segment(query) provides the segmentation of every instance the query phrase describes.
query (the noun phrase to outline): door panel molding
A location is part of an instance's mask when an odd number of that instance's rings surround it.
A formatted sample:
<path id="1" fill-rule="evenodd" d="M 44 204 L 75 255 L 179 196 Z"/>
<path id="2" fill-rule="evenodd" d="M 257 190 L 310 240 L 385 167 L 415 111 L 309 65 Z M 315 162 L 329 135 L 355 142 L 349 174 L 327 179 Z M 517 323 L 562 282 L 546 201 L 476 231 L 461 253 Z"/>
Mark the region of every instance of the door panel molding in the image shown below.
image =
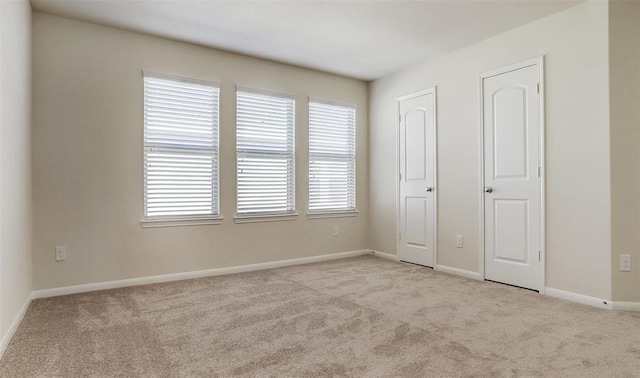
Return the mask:
<path id="1" fill-rule="evenodd" d="M 504 123 L 516 122 L 512 119 L 506 119 L 509 115 L 504 115 L 498 112 L 498 102 L 511 102 L 510 106 L 521 106 L 526 109 L 526 99 L 527 93 L 525 88 L 521 86 L 512 86 L 510 87 L 502 88 L 493 94 L 493 117 L 496 121 L 493 128 L 494 138 L 494 177 L 495 179 L 504 178 L 522 178 L 528 176 L 528 149 L 526 136 L 529 127 L 526 116 L 518 120 L 521 127 L 518 129 L 505 128 L 501 127 Z M 509 153 L 509 147 L 515 142 L 523 146 L 517 160 L 512 159 L 509 166 L 502 166 L 497 163 L 501 160 L 500 154 L 515 156 Z M 515 100 L 512 98 L 507 98 L 507 92 L 512 92 L 515 90 L 518 96 Z"/>
<path id="2" fill-rule="evenodd" d="M 402 171 L 402 160 L 400 159 L 402 138 L 401 137 L 401 103 L 424 95 L 432 95 L 433 97 L 431 114 L 427 113 L 427 109 L 422 109 L 427 117 L 432 118 L 433 124 L 433 132 L 431 138 L 433 138 L 433 162 L 432 167 L 424 167 L 425 172 L 430 169 L 433 171 L 433 180 L 432 191 L 429 192 L 433 199 L 432 209 L 433 213 L 433 223 L 432 227 L 433 231 L 433 262 L 432 267 L 436 268 L 437 262 L 438 241 L 437 234 L 437 197 L 438 193 L 437 186 L 437 90 L 435 86 L 430 88 L 411 93 L 397 98 L 396 109 L 396 147 L 397 151 L 396 155 L 397 159 L 396 170 L 396 243 L 396 253 L 400 261 L 400 255 L 401 241 L 400 239 L 401 225 L 403 221 L 401 208 L 406 205 L 401 196 L 401 182 L 400 175 Z M 425 211 L 429 211 L 429 207 L 426 203 Z"/>
<path id="3" fill-rule="evenodd" d="M 403 142 L 405 143 L 405 154 L 404 158 L 405 164 L 404 170 L 407 176 L 405 180 L 424 180 L 427 176 L 426 155 L 427 151 L 426 146 L 427 136 L 425 135 L 426 131 L 424 128 L 413 128 L 405 127 L 405 137 Z M 424 119 L 424 123 L 427 124 L 428 110 L 424 108 L 415 108 L 405 115 L 406 118 L 417 116 Z"/>
<path id="4" fill-rule="evenodd" d="M 527 172 L 528 175 L 539 175 L 540 181 L 540 246 L 540 278 L 539 293 L 543 295 L 545 291 L 546 271 L 546 201 L 545 127 L 545 92 L 544 69 L 544 56 L 535 58 L 481 73 L 478 80 L 479 106 L 479 169 L 480 170 L 478 191 L 479 195 L 480 224 L 479 237 L 480 243 L 478 256 L 479 262 L 478 272 L 481 280 L 485 279 L 485 195 L 484 189 L 485 185 L 485 153 L 484 142 L 485 138 L 484 127 L 484 80 L 499 75 L 537 65 L 538 70 L 539 114 L 539 172 Z M 530 251 L 530 253 L 537 253 L 537 251 Z"/>
<path id="5" fill-rule="evenodd" d="M 527 199 L 500 199 L 494 201 L 494 215 L 493 219 L 494 225 L 494 259 L 507 261 L 511 263 L 522 264 L 527 264 L 527 260 L 531 252 L 527 244 L 521 245 L 514 245 L 508 240 L 503 243 L 502 236 L 495 227 L 499 222 L 499 217 L 504 222 L 512 226 L 506 231 L 510 234 L 523 234 L 521 239 L 529 240 L 528 232 L 529 220 L 529 204 Z M 524 218 L 523 222 L 524 228 L 516 227 L 519 223 L 517 218 Z"/>

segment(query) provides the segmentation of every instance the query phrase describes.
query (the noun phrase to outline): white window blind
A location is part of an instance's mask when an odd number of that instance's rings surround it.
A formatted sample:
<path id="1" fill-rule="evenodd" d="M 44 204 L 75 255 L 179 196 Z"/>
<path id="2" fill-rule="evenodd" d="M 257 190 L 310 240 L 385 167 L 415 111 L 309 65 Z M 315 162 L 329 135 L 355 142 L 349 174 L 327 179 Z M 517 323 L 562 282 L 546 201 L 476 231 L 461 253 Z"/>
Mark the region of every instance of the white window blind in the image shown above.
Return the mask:
<path id="1" fill-rule="evenodd" d="M 356 154 L 355 131 L 355 107 L 343 106 L 311 100 L 309 104 L 309 213 L 315 213 L 337 211 L 356 211 Z"/>
<path id="2" fill-rule="evenodd" d="M 219 88 L 216 84 L 157 76 L 145 73 L 144 78 L 144 216 L 146 220 L 209 218 L 219 216 L 218 165 L 218 132 Z"/>
<path id="3" fill-rule="evenodd" d="M 256 215 L 270 215 L 293 214 L 295 210 L 294 124 L 295 112 L 295 99 L 291 96 L 269 93 L 238 87 L 237 96 L 237 121 L 236 125 L 237 145 L 237 212 L 239 216 Z"/>

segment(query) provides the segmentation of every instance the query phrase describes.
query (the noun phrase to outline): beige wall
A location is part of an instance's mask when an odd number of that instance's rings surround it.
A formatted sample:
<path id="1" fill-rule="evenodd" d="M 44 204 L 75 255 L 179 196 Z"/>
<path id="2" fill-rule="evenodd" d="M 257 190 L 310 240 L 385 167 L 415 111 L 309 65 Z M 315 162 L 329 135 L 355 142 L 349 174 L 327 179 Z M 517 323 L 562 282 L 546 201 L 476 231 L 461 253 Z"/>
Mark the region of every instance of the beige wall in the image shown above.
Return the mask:
<path id="1" fill-rule="evenodd" d="M 149 36 L 36 13 L 34 17 L 34 117 L 33 122 L 34 210 L 34 269 L 36 290 L 63 286 L 297 258 L 367 248 L 368 191 L 367 84 L 360 81 Z M 142 229 L 142 113 L 143 101 L 142 70 L 221 82 L 221 211 L 225 221 L 218 225 Z M 297 220 L 265 223 L 234 224 L 235 206 L 235 84 L 297 94 L 296 116 Z M 357 202 L 360 212 L 357 217 L 307 220 L 307 95 L 357 104 L 358 193 Z M 55 245 L 67 245 L 67 262 L 54 262 Z M 339 226 L 340 237 L 332 237 L 333 225 Z"/>
<path id="2" fill-rule="evenodd" d="M 609 4 L 610 17 L 609 28 L 610 58 L 611 157 L 612 237 L 612 259 L 613 299 L 617 301 L 640 302 L 640 83 L 640 2 L 614 1 Z M 632 272 L 620 272 L 620 254 L 628 254 L 632 256 Z"/>
<path id="3" fill-rule="evenodd" d="M 640 5 L 629 2 L 593 2 L 586 3 L 371 83 L 369 105 L 364 82 L 191 45 L 36 13 L 34 17 L 34 123 L 33 127 L 34 207 L 33 263 L 36 289 L 246 264 L 367 248 L 396 253 L 396 97 L 433 86 L 438 86 L 439 208 L 438 231 L 439 265 L 478 272 L 480 263 L 478 73 L 544 54 L 546 62 L 547 287 L 618 301 L 640 301 L 640 271 L 619 273 L 619 254 L 630 253 L 636 266 L 640 261 L 640 149 L 639 28 Z M 138 224 L 142 214 L 142 90 L 141 69 L 221 82 L 221 172 L 223 225 L 144 229 Z M 234 84 L 297 93 L 297 209 L 300 216 L 297 221 L 234 225 Z M 307 173 L 306 96 L 324 97 L 358 104 L 358 218 L 311 220 L 306 219 Z M 11 268 L 26 264 L 28 254 L 12 253 L 6 258 L 4 245 L 29 246 L 28 217 L 18 215 L 19 221 L 1 225 L 3 230 L 12 227 L 10 240 L 2 239 L 2 276 L 0 322 L 4 333 L 10 313 L 23 303 L 29 287 L 5 295 L 4 289 L 22 271 Z M 30 148 L 13 144 L 0 155 L 3 170 L 1 178 L 20 176 L 14 186 L 1 185 L 3 192 L 14 191 L 21 198 L 29 184 L 25 166 L 6 163 Z M 5 101 L 2 108 L 3 134 L 7 117 L 28 117 L 28 113 Z M 54 263 L 54 245 L 67 245 L 67 262 Z M 4 203 L 9 215 L 31 205 L 23 200 Z M 1 28 L 16 28 L 26 17 L 13 18 Z M 456 234 L 465 235 L 465 248 L 455 249 Z M 10 43 L 3 31 L 2 51 L 21 45 Z M 340 226 L 340 237 L 331 237 L 332 226 Z M 3 79 L 3 91 L 16 83 Z M 29 133 L 11 126 L 11 133 Z M 367 116 L 372 120 L 367 136 Z M 15 58 L 27 59 L 24 51 Z"/>
<path id="4" fill-rule="evenodd" d="M 546 109 L 547 246 L 546 286 L 599 298 L 611 299 L 610 186 L 608 80 L 608 10 L 605 2 L 589 2 L 513 30 L 371 83 L 370 88 L 370 214 L 370 248 L 396 254 L 396 129 L 397 125 L 396 98 L 426 88 L 437 86 L 438 136 L 438 264 L 474 272 L 479 272 L 480 229 L 479 124 L 478 76 L 482 72 L 543 55 L 545 59 Z M 465 237 L 464 249 L 455 249 L 455 237 L 458 233 Z"/>
<path id="5" fill-rule="evenodd" d="M 5 337 L 10 326 L 31 294 L 32 288 L 31 247 L 31 216 L 32 212 L 31 199 L 31 149 L 30 145 L 31 99 L 31 8 L 27 1 L 6 2 L 2 1 L 0 5 L 0 201 L 0 340 Z"/>

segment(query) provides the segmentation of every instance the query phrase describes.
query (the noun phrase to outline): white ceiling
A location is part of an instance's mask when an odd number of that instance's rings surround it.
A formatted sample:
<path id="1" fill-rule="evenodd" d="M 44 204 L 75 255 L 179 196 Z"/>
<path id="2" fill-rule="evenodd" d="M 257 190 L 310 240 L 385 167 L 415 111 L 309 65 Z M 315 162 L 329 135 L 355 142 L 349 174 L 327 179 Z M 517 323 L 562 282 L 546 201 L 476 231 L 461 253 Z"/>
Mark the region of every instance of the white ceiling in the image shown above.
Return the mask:
<path id="1" fill-rule="evenodd" d="M 177 1 L 131 0 L 127 1 L 101 0 L 31 0 L 32 6 L 37 11 L 150 34 L 334 73 L 365 80 L 376 79 L 414 64 L 484 39 L 575 5 L 581 1 L 566 0 L 420 1 L 293 1 L 248 0 L 225 1 Z"/>

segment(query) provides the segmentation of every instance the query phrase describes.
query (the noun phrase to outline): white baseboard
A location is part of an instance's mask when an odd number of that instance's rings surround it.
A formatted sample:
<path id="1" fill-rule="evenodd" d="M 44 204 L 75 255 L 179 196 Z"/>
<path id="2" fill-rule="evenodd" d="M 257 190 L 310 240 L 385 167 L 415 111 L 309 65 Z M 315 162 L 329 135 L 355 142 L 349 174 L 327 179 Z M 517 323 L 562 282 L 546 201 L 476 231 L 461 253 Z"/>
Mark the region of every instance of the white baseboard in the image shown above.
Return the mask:
<path id="1" fill-rule="evenodd" d="M 475 272 L 457 268 L 441 265 L 436 265 L 434 269 L 443 272 L 460 276 L 476 280 L 483 280 L 479 272 Z"/>
<path id="2" fill-rule="evenodd" d="M 33 291 L 33 298 L 35 299 L 65 295 L 102 290 L 166 282 L 222 275 L 277 268 L 281 267 L 311 263 L 345 258 L 359 256 L 369 254 L 371 250 L 358 250 L 346 252 L 337 253 L 285 260 L 253 264 L 240 266 L 220 268 L 145 277 L 85 284 Z"/>
<path id="3" fill-rule="evenodd" d="M 10 343 L 13 337 L 24 317 L 31 303 L 34 294 L 30 294 L 17 315 L 9 328 L 4 336 L 0 342 L 0 360 Z"/>
<path id="4" fill-rule="evenodd" d="M 549 287 L 545 287 L 545 291 L 544 294 L 553 297 L 570 301 L 587 305 L 604 309 L 613 309 L 612 301 L 600 298 L 588 296 L 571 292 L 561 290 Z"/>
<path id="5" fill-rule="evenodd" d="M 624 311 L 640 311 L 640 302 L 612 302 L 612 304 L 613 310 Z"/>
<path id="6" fill-rule="evenodd" d="M 391 254 L 383 252 L 372 250 L 371 249 L 371 254 L 375 256 L 393 261 L 398 262 L 399 260 L 398 256 L 396 255 Z"/>

